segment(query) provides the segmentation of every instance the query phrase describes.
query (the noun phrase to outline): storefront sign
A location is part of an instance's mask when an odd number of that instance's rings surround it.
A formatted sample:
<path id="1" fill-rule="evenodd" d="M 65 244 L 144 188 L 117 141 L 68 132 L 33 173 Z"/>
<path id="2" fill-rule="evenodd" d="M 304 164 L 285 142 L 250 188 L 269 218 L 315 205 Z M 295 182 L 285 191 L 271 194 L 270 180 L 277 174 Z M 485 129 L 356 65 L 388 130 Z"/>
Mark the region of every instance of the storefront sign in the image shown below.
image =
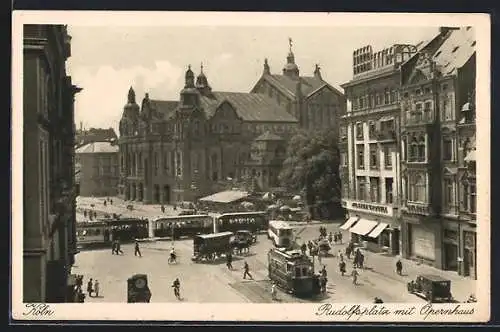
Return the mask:
<path id="1" fill-rule="evenodd" d="M 393 210 L 392 206 L 385 205 L 381 204 L 368 203 L 356 201 L 343 200 L 343 204 L 347 209 L 352 210 L 373 213 L 371 214 L 376 214 L 391 217 L 393 216 Z"/>

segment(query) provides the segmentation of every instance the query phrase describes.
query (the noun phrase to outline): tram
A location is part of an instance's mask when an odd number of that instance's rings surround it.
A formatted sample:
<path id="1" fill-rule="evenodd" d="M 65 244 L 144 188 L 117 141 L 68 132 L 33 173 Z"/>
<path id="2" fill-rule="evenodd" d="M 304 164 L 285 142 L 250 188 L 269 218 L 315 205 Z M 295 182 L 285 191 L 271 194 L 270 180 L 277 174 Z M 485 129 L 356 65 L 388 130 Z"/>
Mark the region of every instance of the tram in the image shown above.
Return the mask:
<path id="1" fill-rule="evenodd" d="M 77 223 L 76 227 L 77 245 L 83 246 L 92 245 L 105 245 L 111 242 L 110 235 L 110 231 L 108 226 L 106 222 L 102 221 L 97 221 L 93 222 L 85 222 Z"/>
<path id="2" fill-rule="evenodd" d="M 121 218 L 119 219 L 105 219 L 89 222 L 80 222 L 76 224 L 77 245 L 81 246 L 104 245 L 109 245 L 113 240 L 118 239 L 123 242 L 135 241 L 135 239 L 148 238 L 148 224 L 147 220 L 135 218 Z"/>
<path id="3" fill-rule="evenodd" d="M 249 231 L 253 233 L 257 233 L 266 230 L 268 226 L 268 221 L 267 214 L 261 211 L 259 212 L 243 212 L 225 213 L 217 217 L 215 222 L 216 222 L 217 231 L 220 232 L 236 232 L 241 230 L 245 230 Z"/>
<path id="4" fill-rule="evenodd" d="M 319 293 L 318 285 L 319 285 L 318 277 L 314 274 L 314 268 L 313 263 L 307 256 L 302 254 L 299 250 L 287 250 L 284 248 L 271 248 L 268 253 L 268 275 L 270 280 L 276 283 L 278 287 L 282 288 L 286 291 L 299 297 L 307 297 L 315 295 Z"/>
<path id="5" fill-rule="evenodd" d="M 268 237 L 273 243 L 276 247 L 280 247 L 291 248 L 294 243 L 294 238 L 293 229 L 287 222 L 280 220 L 270 220 L 268 227 Z"/>
<path id="6" fill-rule="evenodd" d="M 151 229 L 150 235 L 156 237 L 173 237 L 176 239 L 183 237 L 192 237 L 199 234 L 206 234 L 213 233 L 214 229 L 213 223 L 214 221 L 211 216 L 203 214 L 204 215 L 184 215 L 161 217 L 152 221 L 150 225 Z"/>

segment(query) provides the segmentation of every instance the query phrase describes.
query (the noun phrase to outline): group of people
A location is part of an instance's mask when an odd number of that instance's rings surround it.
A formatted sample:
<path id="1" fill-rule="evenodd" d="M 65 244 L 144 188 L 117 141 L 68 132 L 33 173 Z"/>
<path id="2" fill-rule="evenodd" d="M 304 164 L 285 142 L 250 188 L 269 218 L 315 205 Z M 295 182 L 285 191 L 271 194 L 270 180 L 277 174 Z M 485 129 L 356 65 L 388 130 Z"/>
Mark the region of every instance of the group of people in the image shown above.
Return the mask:
<path id="1" fill-rule="evenodd" d="M 84 209 L 83 214 L 86 219 L 88 216 L 89 220 L 97 219 L 97 212 L 92 210 L 85 210 Z"/>
<path id="2" fill-rule="evenodd" d="M 342 241 L 343 236 L 341 232 L 342 231 L 340 231 L 333 233 L 331 232 L 329 233 L 328 240 L 332 246 L 333 243 L 334 244 L 342 244 L 343 239 Z"/>
<path id="3" fill-rule="evenodd" d="M 75 297 L 74 301 L 78 303 L 84 303 L 85 301 L 86 296 L 82 289 L 83 285 L 83 275 L 78 275 L 76 276 L 75 287 Z M 98 280 L 93 281 L 93 280 L 94 279 L 90 278 L 87 284 L 87 288 L 86 291 L 89 297 L 99 297 L 100 288 L 100 284 Z"/>
<path id="4" fill-rule="evenodd" d="M 121 244 L 119 240 L 118 239 L 114 239 L 112 242 L 112 254 L 117 254 L 115 255 L 123 254 L 123 251 L 121 249 Z"/>

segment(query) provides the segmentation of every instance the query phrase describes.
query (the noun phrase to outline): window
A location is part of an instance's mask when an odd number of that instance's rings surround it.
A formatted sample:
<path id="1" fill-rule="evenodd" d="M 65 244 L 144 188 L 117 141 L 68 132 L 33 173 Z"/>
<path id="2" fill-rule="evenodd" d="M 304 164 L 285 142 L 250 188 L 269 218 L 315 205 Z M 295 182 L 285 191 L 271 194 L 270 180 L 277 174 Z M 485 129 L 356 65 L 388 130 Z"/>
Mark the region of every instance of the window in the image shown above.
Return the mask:
<path id="1" fill-rule="evenodd" d="M 426 145 L 425 138 L 424 136 L 420 136 L 417 147 L 417 161 L 421 162 L 425 162 L 426 160 Z"/>
<path id="2" fill-rule="evenodd" d="M 378 157 L 377 144 L 370 144 L 370 168 L 378 168 Z"/>
<path id="3" fill-rule="evenodd" d="M 475 184 L 470 186 L 470 207 L 469 211 L 472 213 L 476 213 L 476 186 Z"/>
<path id="4" fill-rule="evenodd" d="M 453 184 L 452 179 L 446 178 L 444 180 L 444 210 L 447 212 L 451 212 L 452 209 L 454 204 L 453 203 Z"/>
<path id="5" fill-rule="evenodd" d="M 357 180 L 358 187 L 357 194 L 357 199 L 361 201 L 367 200 L 366 199 L 366 181 L 364 177 L 358 177 Z"/>
<path id="6" fill-rule="evenodd" d="M 388 204 L 392 204 L 393 202 L 393 178 L 385 178 L 385 183 L 386 199 L 386 203 Z"/>
<path id="7" fill-rule="evenodd" d="M 451 161 L 453 156 L 452 151 L 452 139 L 448 138 L 444 138 L 443 141 L 443 160 L 447 161 Z"/>
<path id="8" fill-rule="evenodd" d="M 415 92 L 416 95 L 419 96 L 417 95 L 422 95 L 422 90 L 421 89 L 417 89 Z"/>
<path id="9" fill-rule="evenodd" d="M 464 183 L 463 186 L 463 192 L 462 203 L 462 207 L 464 211 L 469 211 L 469 187 L 468 183 Z"/>
<path id="10" fill-rule="evenodd" d="M 175 154 L 176 172 L 176 176 L 182 176 L 182 165 L 181 154 L 180 152 L 176 152 Z"/>
<path id="11" fill-rule="evenodd" d="M 417 143 L 416 138 L 412 138 L 411 140 L 412 141 L 408 143 L 408 161 L 411 162 L 417 161 L 418 157 L 418 151 L 417 147 L 418 147 Z"/>
<path id="12" fill-rule="evenodd" d="M 392 167 L 392 153 L 391 148 L 389 145 L 385 145 L 383 149 L 384 149 L 384 165 L 386 169 L 391 169 Z"/>
<path id="13" fill-rule="evenodd" d="M 375 139 L 376 135 L 376 123 L 374 121 L 370 121 L 369 124 L 369 138 L 371 139 Z"/>
<path id="14" fill-rule="evenodd" d="M 356 126 L 356 138 L 359 140 L 363 140 L 364 136 L 363 129 L 363 124 L 361 123 L 357 123 Z"/>
<path id="15" fill-rule="evenodd" d="M 442 87 L 442 91 L 447 91 L 448 87 L 448 85 L 447 84 L 443 84 Z"/>
<path id="16" fill-rule="evenodd" d="M 375 105 L 377 105 L 377 106 L 381 104 L 381 98 L 380 94 L 377 94 L 376 97 L 376 101 Z"/>
<path id="17" fill-rule="evenodd" d="M 410 199 L 411 201 L 420 202 L 426 202 L 425 194 L 426 190 L 426 186 L 424 177 L 421 175 L 416 175 L 412 184 L 411 182 L 409 190 L 410 194 Z"/>
<path id="18" fill-rule="evenodd" d="M 379 191 L 380 188 L 379 183 L 379 178 L 375 177 L 371 177 L 370 180 L 370 200 L 373 202 L 380 202 Z"/>
<path id="19" fill-rule="evenodd" d="M 347 127 L 345 126 L 341 126 L 340 129 L 340 137 L 346 137 L 347 135 Z"/>
<path id="20" fill-rule="evenodd" d="M 389 89 L 385 89 L 384 98 L 384 104 L 386 104 L 386 105 L 390 103 L 390 94 Z"/>
<path id="21" fill-rule="evenodd" d="M 360 144 L 358 145 L 357 146 L 357 154 L 358 158 L 357 159 L 357 163 L 358 169 L 364 169 L 364 145 Z"/>
<path id="22" fill-rule="evenodd" d="M 359 105 L 360 109 L 364 109 L 364 99 L 365 98 L 361 97 L 359 99 Z"/>
<path id="23" fill-rule="evenodd" d="M 431 89 L 428 87 L 427 87 L 424 89 L 425 93 L 426 94 L 430 94 L 431 93 Z"/>
<path id="24" fill-rule="evenodd" d="M 158 175 L 159 161 L 158 154 L 156 151 L 153 156 L 154 168 L 154 175 Z"/>
<path id="25" fill-rule="evenodd" d="M 347 153 L 345 152 L 341 152 L 340 157 L 340 162 L 341 166 L 347 166 Z"/>
<path id="26" fill-rule="evenodd" d="M 376 105 L 375 102 L 375 97 L 374 95 L 370 95 L 370 107 L 374 107 Z"/>
<path id="27" fill-rule="evenodd" d="M 392 90 L 391 95 L 391 103 L 397 103 L 398 101 L 398 94 L 396 90 Z"/>

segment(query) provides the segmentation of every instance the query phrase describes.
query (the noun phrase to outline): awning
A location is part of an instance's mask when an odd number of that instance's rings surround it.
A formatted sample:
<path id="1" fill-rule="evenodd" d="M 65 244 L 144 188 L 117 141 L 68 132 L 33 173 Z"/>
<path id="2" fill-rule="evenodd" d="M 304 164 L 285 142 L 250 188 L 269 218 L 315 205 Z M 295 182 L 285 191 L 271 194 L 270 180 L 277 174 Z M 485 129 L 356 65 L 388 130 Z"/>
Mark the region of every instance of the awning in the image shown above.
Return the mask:
<path id="1" fill-rule="evenodd" d="M 381 222 L 367 235 L 372 238 L 376 238 L 382 233 L 384 229 L 388 227 L 388 224 Z"/>
<path id="2" fill-rule="evenodd" d="M 365 219 L 360 219 L 356 225 L 352 227 L 349 231 L 356 234 L 361 235 L 365 235 L 367 234 L 374 229 L 377 224 L 377 222 L 371 220 Z"/>
<path id="3" fill-rule="evenodd" d="M 340 226 L 340 229 L 345 230 L 349 229 L 359 218 L 360 217 L 352 216 L 354 217 L 350 217 L 344 224 Z"/>
<path id="4" fill-rule="evenodd" d="M 468 161 L 468 162 L 472 161 L 476 161 L 475 150 L 471 150 L 464 159 L 464 161 Z"/>

